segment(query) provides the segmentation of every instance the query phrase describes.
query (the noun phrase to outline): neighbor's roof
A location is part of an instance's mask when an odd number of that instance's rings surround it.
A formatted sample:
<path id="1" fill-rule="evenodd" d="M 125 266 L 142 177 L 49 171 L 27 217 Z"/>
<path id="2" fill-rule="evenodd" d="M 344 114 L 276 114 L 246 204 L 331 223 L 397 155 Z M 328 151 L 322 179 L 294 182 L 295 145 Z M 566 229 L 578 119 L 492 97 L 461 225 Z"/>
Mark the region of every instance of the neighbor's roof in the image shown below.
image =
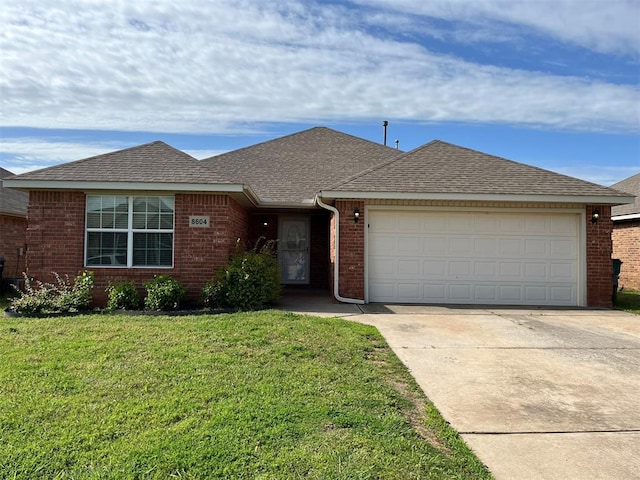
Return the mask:
<path id="1" fill-rule="evenodd" d="M 6 214 L 16 216 L 26 217 L 28 205 L 29 197 L 28 193 L 18 191 L 14 189 L 5 187 L 2 179 L 13 176 L 13 173 L 0 167 L 0 214 Z"/>
<path id="2" fill-rule="evenodd" d="M 612 217 L 618 217 L 630 215 L 633 216 L 640 216 L 640 172 L 639 174 L 634 175 L 611 186 L 611 188 L 628 193 L 635 196 L 635 202 L 631 204 L 617 206 L 612 208 Z"/>
<path id="3" fill-rule="evenodd" d="M 316 193 L 321 189 L 391 158 L 397 157 L 401 152 L 393 148 L 353 136 L 324 127 L 316 127 L 307 130 L 209 158 L 204 160 L 213 170 L 226 177 L 249 184 L 263 203 L 301 204 L 312 203 Z"/>
<path id="4" fill-rule="evenodd" d="M 529 197 L 564 200 L 571 196 L 577 201 L 583 202 L 593 197 L 602 197 L 603 203 L 623 203 L 630 200 L 627 194 L 588 182 L 444 142 L 435 140 L 387 162 L 371 168 L 329 188 L 322 192 L 323 197 L 338 198 L 361 192 L 366 197 L 395 195 L 399 198 L 420 193 L 426 198 L 455 198 L 459 199 L 500 196 L 504 199 Z"/>
<path id="5" fill-rule="evenodd" d="M 40 170 L 23 174 L 11 179 L 11 186 L 27 189 L 44 188 L 54 188 L 131 189 L 170 190 L 241 191 L 245 190 L 242 185 L 233 184 L 228 180 L 189 155 L 160 141 L 150 143 Z"/>

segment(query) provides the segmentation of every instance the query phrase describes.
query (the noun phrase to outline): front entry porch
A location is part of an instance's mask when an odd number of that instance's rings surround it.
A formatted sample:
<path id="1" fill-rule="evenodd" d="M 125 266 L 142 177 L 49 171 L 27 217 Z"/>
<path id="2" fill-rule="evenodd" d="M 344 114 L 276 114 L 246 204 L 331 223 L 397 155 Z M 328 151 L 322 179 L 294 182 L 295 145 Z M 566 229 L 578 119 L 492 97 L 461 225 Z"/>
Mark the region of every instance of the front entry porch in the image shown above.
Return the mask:
<path id="1" fill-rule="evenodd" d="M 277 248 L 280 267 L 281 283 L 289 290 L 328 290 L 330 286 L 330 274 L 329 235 L 330 213 L 324 210 L 317 209 L 302 212 L 290 211 L 273 211 L 257 212 L 250 215 L 250 245 L 255 245 L 256 241 L 261 238 L 277 241 Z"/>

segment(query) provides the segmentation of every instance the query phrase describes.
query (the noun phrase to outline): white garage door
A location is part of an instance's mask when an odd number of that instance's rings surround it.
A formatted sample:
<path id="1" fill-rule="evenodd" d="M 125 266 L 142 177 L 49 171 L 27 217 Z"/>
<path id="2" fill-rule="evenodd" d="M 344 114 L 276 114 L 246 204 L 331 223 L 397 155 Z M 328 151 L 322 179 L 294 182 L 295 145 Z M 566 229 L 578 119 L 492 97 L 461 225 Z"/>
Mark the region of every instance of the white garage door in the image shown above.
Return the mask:
<path id="1" fill-rule="evenodd" d="M 578 304 L 579 218 L 578 214 L 555 214 L 476 212 L 451 212 L 371 210 L 368 215 L 368 287 L 370 302 L 530 305 L 567 305 L 574 306 Z"/>

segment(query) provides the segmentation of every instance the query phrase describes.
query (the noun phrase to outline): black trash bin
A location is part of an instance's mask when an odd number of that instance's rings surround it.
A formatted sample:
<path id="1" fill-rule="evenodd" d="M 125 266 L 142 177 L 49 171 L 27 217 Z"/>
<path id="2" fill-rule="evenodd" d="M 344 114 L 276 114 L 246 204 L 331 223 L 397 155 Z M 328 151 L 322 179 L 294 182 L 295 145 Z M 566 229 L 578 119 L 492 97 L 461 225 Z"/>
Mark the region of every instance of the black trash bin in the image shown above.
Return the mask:
<path id="1" fill-rule="evenodd" d="M 617 301 L 617 296 L 619 277 L 621 270 L 621 266 L 623 262 L 619 259 L 612 259 L 613 267 L 613 297 L 612 295 L 613 304 L 615 305 Z"/>

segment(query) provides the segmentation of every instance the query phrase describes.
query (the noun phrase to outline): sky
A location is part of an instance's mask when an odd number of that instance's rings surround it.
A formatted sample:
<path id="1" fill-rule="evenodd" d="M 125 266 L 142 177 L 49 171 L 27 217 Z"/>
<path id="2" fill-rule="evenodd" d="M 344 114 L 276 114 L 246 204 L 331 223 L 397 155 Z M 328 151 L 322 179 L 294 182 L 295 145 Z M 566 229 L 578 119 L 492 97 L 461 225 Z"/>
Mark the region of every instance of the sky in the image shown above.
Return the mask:
<path id="1" fill-rule="evenodd" d="M 640 171 L 640 0 L 63 0 L 4 0 L 0 5 L 0 166 L 17 174 L 161 139 L 199 159 L 317 126 L 325 126 L 377 142 L 383 142 L 383 121 L 388 120 L 387 143 L 406 151 L 438 139 L 608 186 Z"/>

